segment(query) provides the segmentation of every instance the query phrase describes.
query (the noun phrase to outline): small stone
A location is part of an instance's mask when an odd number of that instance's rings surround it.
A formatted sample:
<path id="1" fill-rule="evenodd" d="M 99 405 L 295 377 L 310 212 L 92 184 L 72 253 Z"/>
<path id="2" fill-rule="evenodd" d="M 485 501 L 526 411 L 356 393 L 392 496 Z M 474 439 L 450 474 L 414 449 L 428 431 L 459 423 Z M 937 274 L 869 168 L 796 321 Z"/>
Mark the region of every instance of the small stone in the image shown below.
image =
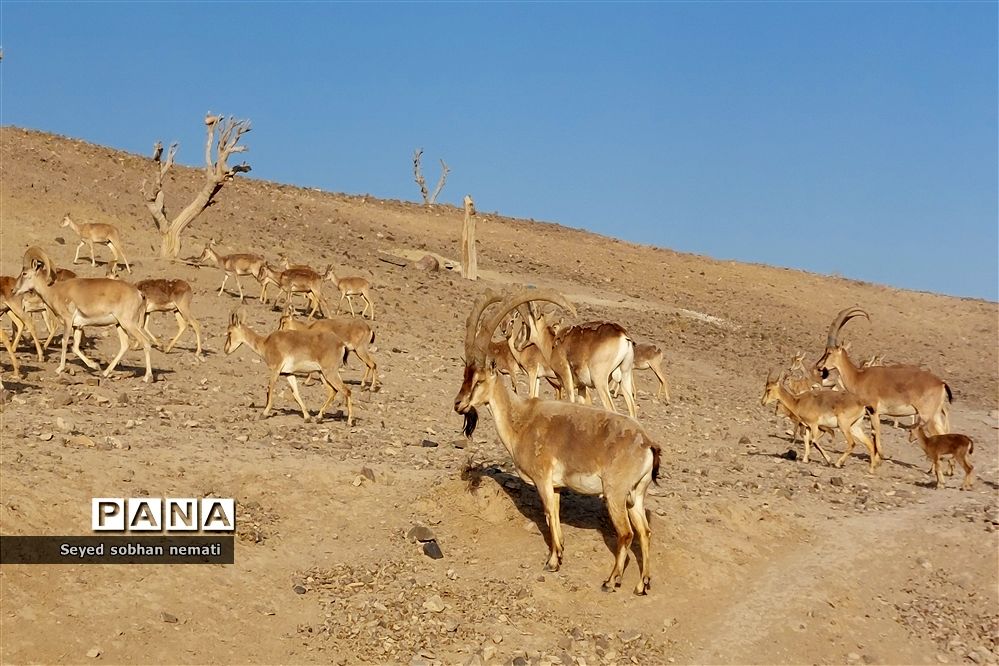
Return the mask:
<path id="1" fill-rule="evenodd" d="M 96 442 L 91 438 L 85 435 L 75 435 L 65 439 L 64 444 L 66 446 L 90 448 L 96 448 Z"/>
<path id="2" fill-rule="evenodd" d="M 422 606 L 425 610 L 436 613 L 439 613 L 445 610 L 445 604 L 439 595 L 434 595 L 425 600 Z"/>
<path id="3" fill-rule="evenodd" d="M 42 441 L 49 441 L 53 439 L 53 433 L 49 432 L 44 432 L 39 435 L 39 439 Z"/>
<path id="4" fill-rule="evenodd" d="M 192 428 L 196 428 L 200 425 L 198 421 L 194 420 L 189 420 L 184 422 L 184 427 Z"/>
<path id="5" fill-rule="evenodd" d="M 356 475 L 352 482 L 353 487 L 358 487 L 363 484 L 363 483 L 365 479 L 366 478 L 360 475 Z"/>
<path id="6" fill-rule="evenodd" d="M 788 449 L 785 453 L 781 454 L 780 453 L 780 457 L 787 460 L 794 461 L 798 458 L 797 452 L 793 449 Z"/>
<path id="7" fill-rule="evenodd" d="M 444 556 L 439 546 L 436 541 L 429 541 L 424 544 L 423 549 L 424 554 L 433 559 L 442 559 Z"/>
<path id="8" fill-rule="evenodd" d="M 96 647 L 89 650 L 86 654 L 87 658 L 96 658 L 100 656 L 103 652 L 98 648 Z"/>
<path id="9" fill-rule="evenodd" d="M 495 644 L 499 644 L 503 642 L 503 638 L 502 634 L 497 634 L 492 635 L 491 639 Z"/>
<path id="10" fill-rule="evenodd" d="M 512 662 L 513 666 L 527 666 L 528 662 L 523 656 L 519 656 L 514 658 Z"/>
<path id="11" fill-rule="evenodd" d="M 492 645 L 485 645 L 482 649 L 482 657 L 483 661 L 487 663 L 493 660 L 497 653 L 497 648 Z"/>
<path id="12" fill-rule="evenodd" d="M 933 570 L 933 566 L 925 557 L 917 558 L 917 564 L 927 571 Z"/>
<path id="13" fill-rule="evenodd" d="M 175 616 L 171 614 L 166 612 L 161 612 L 161 620 L 166 623 L 175 624 L 179 623 L 179 619 Z"/>
<path id="14" fill-rule="evenodd" d="M 433 531 L 428 527 L 421 525 L 416 525 L 410 529 L 407 534 L 407 538 L 411 541 L 425 542 L 434 541 L 436 537 Z"/>
<path id="15" fill-rule="evenodd" d="M 976 664 L 983 664 L 984 660 L 981 654 L 976 651 L 972 651 L 967 655 L 970 660 Z"/>
<path id="16" fill-rule="evenodd" d="M 861 660 L 861 655 L 855 652 L 850 652 L 847 656 L 847 662 L 857 662 Z"/>
<path id="17" fill-rule="evenodd" d="M 843 478 L 838 476 L 834 476 L 829 479 L 830 485 L 837 487 L 844 487 L 844 482 Z"/>
<path id="18" fill-rule="evenodd" d="M 745 435 L 742 435 L 739 440 L 739 444 L 746 445 L 752 444 L 751 443 L 751 441 L 749 437 Z"/>
<path id="19" fill-rule="evenodd" d="M 425 448 L 434 448 L 438 447 L 438 442 L 428 439 L 423 439 L 421 442 L 421 446 Z"/>
<path id="20" fill-rule="evenodd" d="M 361 473 L 364 477 L 373 482 L 375 481 L 375 474 L 373 470 L 369 467 L 364 466 L 361 470 Z"/>
<path id="21" fill-rule="evenodd" d="M 296 594 L 303 595 L 306 593 L 306 589 L 303 585 L 298 584 L 294 586 L 293 585 L 293 590 Z"/>
<path id="22" fill-rule="evenodd" d="M 949 660 L 946 655 L 939 653 L 936 656 L 937 661 L 944 664 L 949 663 Z"/>
<path id="23" fill-rule="evenodd" d="M 71 432 L 74 428 L 72 422 L 66 420 L 61 417 L 57 417 L 56 422 L 56 426 L 60 431 L 65 432 Z"/>

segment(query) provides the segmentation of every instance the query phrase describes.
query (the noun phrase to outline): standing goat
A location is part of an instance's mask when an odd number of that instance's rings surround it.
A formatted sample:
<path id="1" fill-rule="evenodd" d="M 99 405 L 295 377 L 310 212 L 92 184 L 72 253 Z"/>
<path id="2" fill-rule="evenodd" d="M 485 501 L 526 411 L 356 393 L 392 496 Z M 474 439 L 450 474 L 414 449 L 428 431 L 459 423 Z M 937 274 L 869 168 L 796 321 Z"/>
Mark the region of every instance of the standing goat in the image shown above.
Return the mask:
<path id="1" fill-rule="evenodd" d="M 114 225 L 103 223 L 91 223 L 77 224 L 67 212 L 62 223 L 61 227 L 70 227 L 81 239 L 76 249 L 74 264 L 79 263 L 79 253 L 84 245 L 88 245 L 91 253 L 92 266 L 96 266 L 94 244 L 106 244 L 113 254 L 113 259 L 108 268 L 109 272 L 114 270 L 119 258 L 124 261 L 127 271 L 131 274 L 131 269 L 123 250 L 119 231 Z"/>
<path id="2" fill-rule="evenodd" d="M 918 441 L 921 447 L 932 464 L 931 471 L 936 477 L 936 489 L 944 486 L 943 473 L 941 467 L 941 456 L 951 455 L 961 464 L 965 471 L 965 476 L 961 486 L 961 490 L 971 490 L 974 478 L 973 474 L 974 466 L 969 462 L 968 457 L 974 450 L 974 444 L 972 439 L 966 435 L 955 433 L 928 436 L 921 423 L 905 428 L 909 431 L 909 442 Z M 953 473 L 953 460 L 951 460 L 951 473 Z"/>
<path id="3" fill-rule="evenodd" d="M 625 416 L 579 404 L 523 398 L 511 392 L 500 378 L 488 353 L 488 343 L 504 316 L 519 305 L 532 301 L 547 301 L 575 311 L 562 295 L 551 290 L 520 290 L 505 300 L 489 290 L 477 300 L 466 322 L 464 377 L 454 403 L 454 410 L 465 417 L 464 433 L 470 438 L 478 421 L 476 407 L 487 405 L 492 414 L 499 437 L 512 458 L 519 475 L 538 490 L 546 514 L 551 546 L 546 568 L 557 572 L 562 562 L 564 541 L 559 518 L 560 492 L 565 487 L 579 494 L 604 496 L 617 537 L 614 566 L 603 587 L 611 592 L 620 585 L 630 546 L 637 532 L 641 553 L 641 579 L 635 590 L 636 594 L 647 594 L 651 584 L 649 556 L 650 530 L 643 502 L 649 486 L 658 476 L 661 450 L 637 421 Z M 487 307 L 502 300 L 499 310 L 483 324 L 480 320 Z"/>
<path id="4" fill-rule="evenodd" d="M 265 360 L 270 372 L 266 400 L 261 419 L 269 414 L 272 404 L 275 385 L 281 375 L 285 375 L 306 422 L 310 421 L 310 415 L 300 395 L 296 375 L 319 372 L 328 390 L 328 396 L 316 416 L 317 422 L 322 420 L 325 410 L 334 400 L 339 392 L 344 395 L 347 409 L 347 425 L 351 426 L 353 418 L 351 391 L 343 382 L 338 372 L 346 356 L 347 350 L 342 340 L 329 332 L 305 330 L 279 330 L 266 335 L 258 334 L 244 323 L 240 314 L 231 313 L 224 349 L 226 354 L 231 354 L 244 344 Z"/>
<path id="5" fill-rule="evenodd" d="M 202 346 L 199 323 L 193 316 L 191 304 L 193 293 L 190 283 L 181 279 L 147 279 L 137 283 L 136 287 L 145 297 L 144 319 L 143 328 L 156 346 L 159 342 L 149 329 L 149 315 L 153 312 L 174 312 L 177 320 L 178 330 L 175 336 L 165 347 L 164 352 L 168 354 L 189 325 L 195 333 L 197 346 L 195 353 L 199 358 L 202 354 Z"/>
<path id="6" fill-rule="evenodd" d="M 215 249 L 216 240 L 212 237 L 197 260 L 202 263 L 209 262 L 224 271 L 224 278 L 217 294 L 222 295 L 226 283 L 230 276 L 234 276 L 237 283 L 241 303 L 245 300 L 239 276 L 251 276 L 257 279 L 261 268 L 264 263 L 263 257 L 255 254 L 242 253 L 225 255 L 220 255 Z"/>
<path id="7" fill-rule="evenodd" d="M 370 347 L 374 342 L 375 334 L 369 325 L 362 320 L 350 317 L 337 317 L 303 322 L 294 319 L 293 315 L 286 314 L 281 317 L 279 325 L 279 330 L 300 330 L 325 331 L 333 334 L 343 341 L 348 352 L 353 351 L 366 367 L 365 372 L 361 380 L 360 385 L 363 391 L 365 380 L 370 379 L 369 390 L 373 390 L 377 381 L 377 363 L 371 354 Z"/>
<path id="8" fill-rule="evenodd" d="M 59 281 L 53 280 L 53 264 L 41 248 L 29 247 L 24 256 L 22 270 L 13 290 L 16 296 L 33 290 L 62 322 L 63 336 L 61 360 L 56 372 L 61 374 L 65 369 L 69 336 L 73 334 L 75 354 L 89 367 L 98 371 L 101 367 L 83 353 L 80 346 L 84 326 L 116 326 L 119 336 L 120 350 L 102 375 L 108 378 L 128 348 L 129 337 L 141 344 L 145 355 L 145 382 L 153 381 L 150 356 L 151 340 L 141 327 L 145 311 L 145 299 L 137 288 L 123 281 L 110 278 L 76 278 Z"/>
<path id="9" fill-rule="evenodd" d="M 332 282 L 339 289 L 341 296 L 338 305 L 337 312 L 341 312 L 342 302 L 346 297 L 352 317 L 355 313 L 352 304 L 352 297 L 356 295 L 361 296 L 365 302 L 365 306 L 361 313 L 361 318 L 370 309 L 370 317 L 373 322 L 375 317 L 373 302 L 370 297 L 370 284 L 366 278 L 354 276 L 348 277 L 337 277 L 331 265 L 323 276 Z"/>
<path id="10" fill-rule="evenodd" d="M 838 370 L 843 388 L 858 397 L 871 411 L 871 420 L 875 447 L 880 454 L 883 450 L 880 428 L 880 415 L 899 417 L 918 415 L 918 420 L 928 425 L 931 434 L 943 434 L 949 430 L 948 404 L 952 399 L 951 389 L 945 382 L 931 373 L 916 366 L 906 365 L 871 366 L 864 368 L 857 367 L 850 359 L 845 348 L 837 342 L 837 336 L 843 325 L 853 317 L 862 316 L 870 320 L 868 313 L 859 307 L 843 309 L 832 322 L 829 328 L 825 352 L 816 364 L 816 368 L 823 373 L 824 378 L 832 368 Z"/>
<path id="11" fill-rule="evenodd" d="M 810 447 L 813 443 L 828 464 L 832 461 L 818 443 L 821 431 L 830 433 L 836 427 L 844 434 L 848 447 L 834 465 L 839 468 L 853 450 L 858 438 L 868 450 L 870 458 L 870 469 L 872 473 L 881 459 L 874 444 L 863 430 L 862 424 L 866 411 L 864 402 L 847 392 L 828 389 L 815 389 L 796 395 L 782 385 L 783 376 L 773 378 L 771 372 L 767 378 L 761 404 L 766 405 L 776 402 L 783 406 L 792 420 L 804 426 L 804 451 L 803 462 L 808 463 L 810 454 Z"/>
<path id="12" fill-rule="evenodd" d="M 609 384 L 614 374 L 618 373 L 629 415 L 634 418 L 637 413 L 633 383 L 634 343 L 623 327 L 613 322 L 596 321 L 575 325 L 556 331 L 548 325 L 545 315 L 526 309 L 525 318 L 529 323 L 529 340 L 541 350 L 547 364 L 557 376 L 564 394 L 571 403 L 576 401 L 577 389 L 584 402 L 588 402 L 587 387 L 596 391 L 605 409 L 613 412 L 617 411 L 610 394 Z"/>

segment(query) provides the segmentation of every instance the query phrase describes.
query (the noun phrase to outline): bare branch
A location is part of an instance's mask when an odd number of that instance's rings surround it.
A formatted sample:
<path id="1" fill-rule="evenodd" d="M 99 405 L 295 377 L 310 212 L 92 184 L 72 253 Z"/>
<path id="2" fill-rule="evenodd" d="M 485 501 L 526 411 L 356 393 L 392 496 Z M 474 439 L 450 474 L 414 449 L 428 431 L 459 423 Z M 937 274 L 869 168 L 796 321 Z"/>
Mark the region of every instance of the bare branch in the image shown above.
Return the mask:
<path id="1" fill-rule="evenodd" d="M 425 180 L 421 172 L 420 162 L 422 157 L 423 149 L 419 149 L 414 151 L 413 164 L 415 180 L 420 188 L 422 198 L 425 204 L 429 204 L 429 196 Z"/>
<path id="2" fill-rule="evenodd" d="M 161 141 L 157 141 L 154 145 L 153 157 L 151 158 L 155 161 L 159 162 L 162 154 L 163 149 L 163 145 Z"/>
<path id="3" fill-rule="evenodd" d="M 440 178 L 434 191 L 429 200 L 429 204 L 435 204 L 440 193 L 445 185 L 448 174 L 450 170 L 444 160 L 440 159 L 442 170 Z"/>

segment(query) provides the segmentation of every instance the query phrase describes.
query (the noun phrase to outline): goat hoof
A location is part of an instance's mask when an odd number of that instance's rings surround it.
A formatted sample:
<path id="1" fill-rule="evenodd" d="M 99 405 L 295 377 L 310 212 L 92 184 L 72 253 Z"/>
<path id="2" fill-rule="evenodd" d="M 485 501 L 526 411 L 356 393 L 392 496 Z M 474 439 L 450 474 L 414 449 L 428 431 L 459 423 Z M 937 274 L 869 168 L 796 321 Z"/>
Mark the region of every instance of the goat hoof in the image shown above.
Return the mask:
<path id="1" fill-rule="evenodd" d="M 615 587 L 609 585 L 609 582 L 606 582 L 601 586 L 601 590 L 606 593 L 612 593 L 616 592 L 616 591 Z"/>

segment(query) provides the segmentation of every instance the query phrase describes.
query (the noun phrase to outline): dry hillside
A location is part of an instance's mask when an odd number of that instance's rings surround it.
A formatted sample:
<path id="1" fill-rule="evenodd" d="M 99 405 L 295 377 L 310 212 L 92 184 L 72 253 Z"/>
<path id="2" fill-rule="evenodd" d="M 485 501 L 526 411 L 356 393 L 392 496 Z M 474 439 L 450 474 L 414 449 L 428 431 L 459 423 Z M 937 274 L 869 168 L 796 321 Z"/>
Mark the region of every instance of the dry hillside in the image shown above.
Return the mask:
<path id="1" fill-rule="evenodd" d="M 355 359 L 343 375 L 355 389 L 355 425 L 336 418 L 305 424 L 285 386 L 269 419 L 260 420 L 266 368 L 245 348 L 227 357 L 222 350 L 229 313 L 239 302 L 232 292 L 217 296 L 221 271 L 156 258 L 159 242 L 138 190 L 155 166 L 145 158 L 49 134 L 0 128 L 0 260 L 3 275 L 17 274 L 25 247 L 39 244 L 68 267 L 78 240 L 59 224 L 67 211 L 80 221 L 109 221 L 120 227 L 134 274 L 124 278 L 179 277 L 191 282 L 207 348 L 204 361 L 194 359 L 192 335 L 170 354 L 153 350 L 154 384 L 142 384 L 138 352 L 130 352 L 112 379 L 99 378 L 73 358 L 70 373 L 56 376 L 57 346 L 39 364 L 22 343 L 23 382 L 5 380 L 0 467 L 0 526 L 4 534 L 79 534 L 88 532 L 91 496 L 214 496 L 237 497 L 239 534 L 235 566 L 14 566 L 1 571 L 0 661 L 15 663 L 399 662 L 575 664 L 646 663 L 995 663 L 999 652 L 997 395 L 999 312 L 995 303 L 913 292 L 797 271 L 728 262 L 616 241 L 579 230 L 482 213 L 478 222 L 480 282 L 467 282 L 452 272 L 427 273 L 377 260 L 380 252 L 412 260 L 426 253 L 456 259 L 462 212 L 238 178 L 188 231 L 182 256 L 195 256 L 213 235 L 227 252 L 256 252 L 367 276 L 374 289 L 380 391 L 359 391 L 361 368 Z M 611 530 L 599 499 L 568 496 L 562 503 L 567 558 L 559 574 L 543 573 L 546 526 L 535 491 L 518 480 L 486 414 L 472 442 L 461 439 L 452 400 L 460 384 L 464 317 L 482 288 L 516 283 L 559 288 L 579 306 L 579 319 L 608 318 L 664 348 L 673 401 L 659 403 L 651 374 L 639 373 L 639 418 L 664 447 L 664 479 L 651 490 L 653 591 L 649 597 L 601 593 L 598 586 L 611 564 Z M 801 349 L 816 359 L 834 313 L 856 303 L 872 313 L 843 329 L 855 358 L 884 352 L 890 361 L 920 364 L 942 376 L 954 390 L 951 425 L 975 438 L 976 485 L 972 492 L 958 492 L 960 469 L 943 490 L 933 490 L 922 453 L 898 430 L 885 425 L 887 462 L 872 476 L 861 453 L 837 471 L 816 456 L 807 464 L 780 456 L 793 447 L 784 420 L 759 404 L 765 375 Z M 200 171 L 179 168 L 167 186 L 167 211 L 181 207 L 200 184 Z M 259 285 L 245 278 L 247 320 L 258 329 L 272 329 L 280 313 L 256 302 Z M 405 534 L 417 523 L 432 528 L 445 557 L 431 560 Z M 94 357 L 106 364 L 118 339 L 93 328 Z M 173 317 L 154 314 L 154 331 L 173 334 Z M 314 386 L 303 390 L 308 406 L 317 410 L 324 391 Z M 632 560 L 622 590 L 633 588 L 637 574 Z M 82 275 L 101 275 L 87 263 L 74 268 Z"/>

